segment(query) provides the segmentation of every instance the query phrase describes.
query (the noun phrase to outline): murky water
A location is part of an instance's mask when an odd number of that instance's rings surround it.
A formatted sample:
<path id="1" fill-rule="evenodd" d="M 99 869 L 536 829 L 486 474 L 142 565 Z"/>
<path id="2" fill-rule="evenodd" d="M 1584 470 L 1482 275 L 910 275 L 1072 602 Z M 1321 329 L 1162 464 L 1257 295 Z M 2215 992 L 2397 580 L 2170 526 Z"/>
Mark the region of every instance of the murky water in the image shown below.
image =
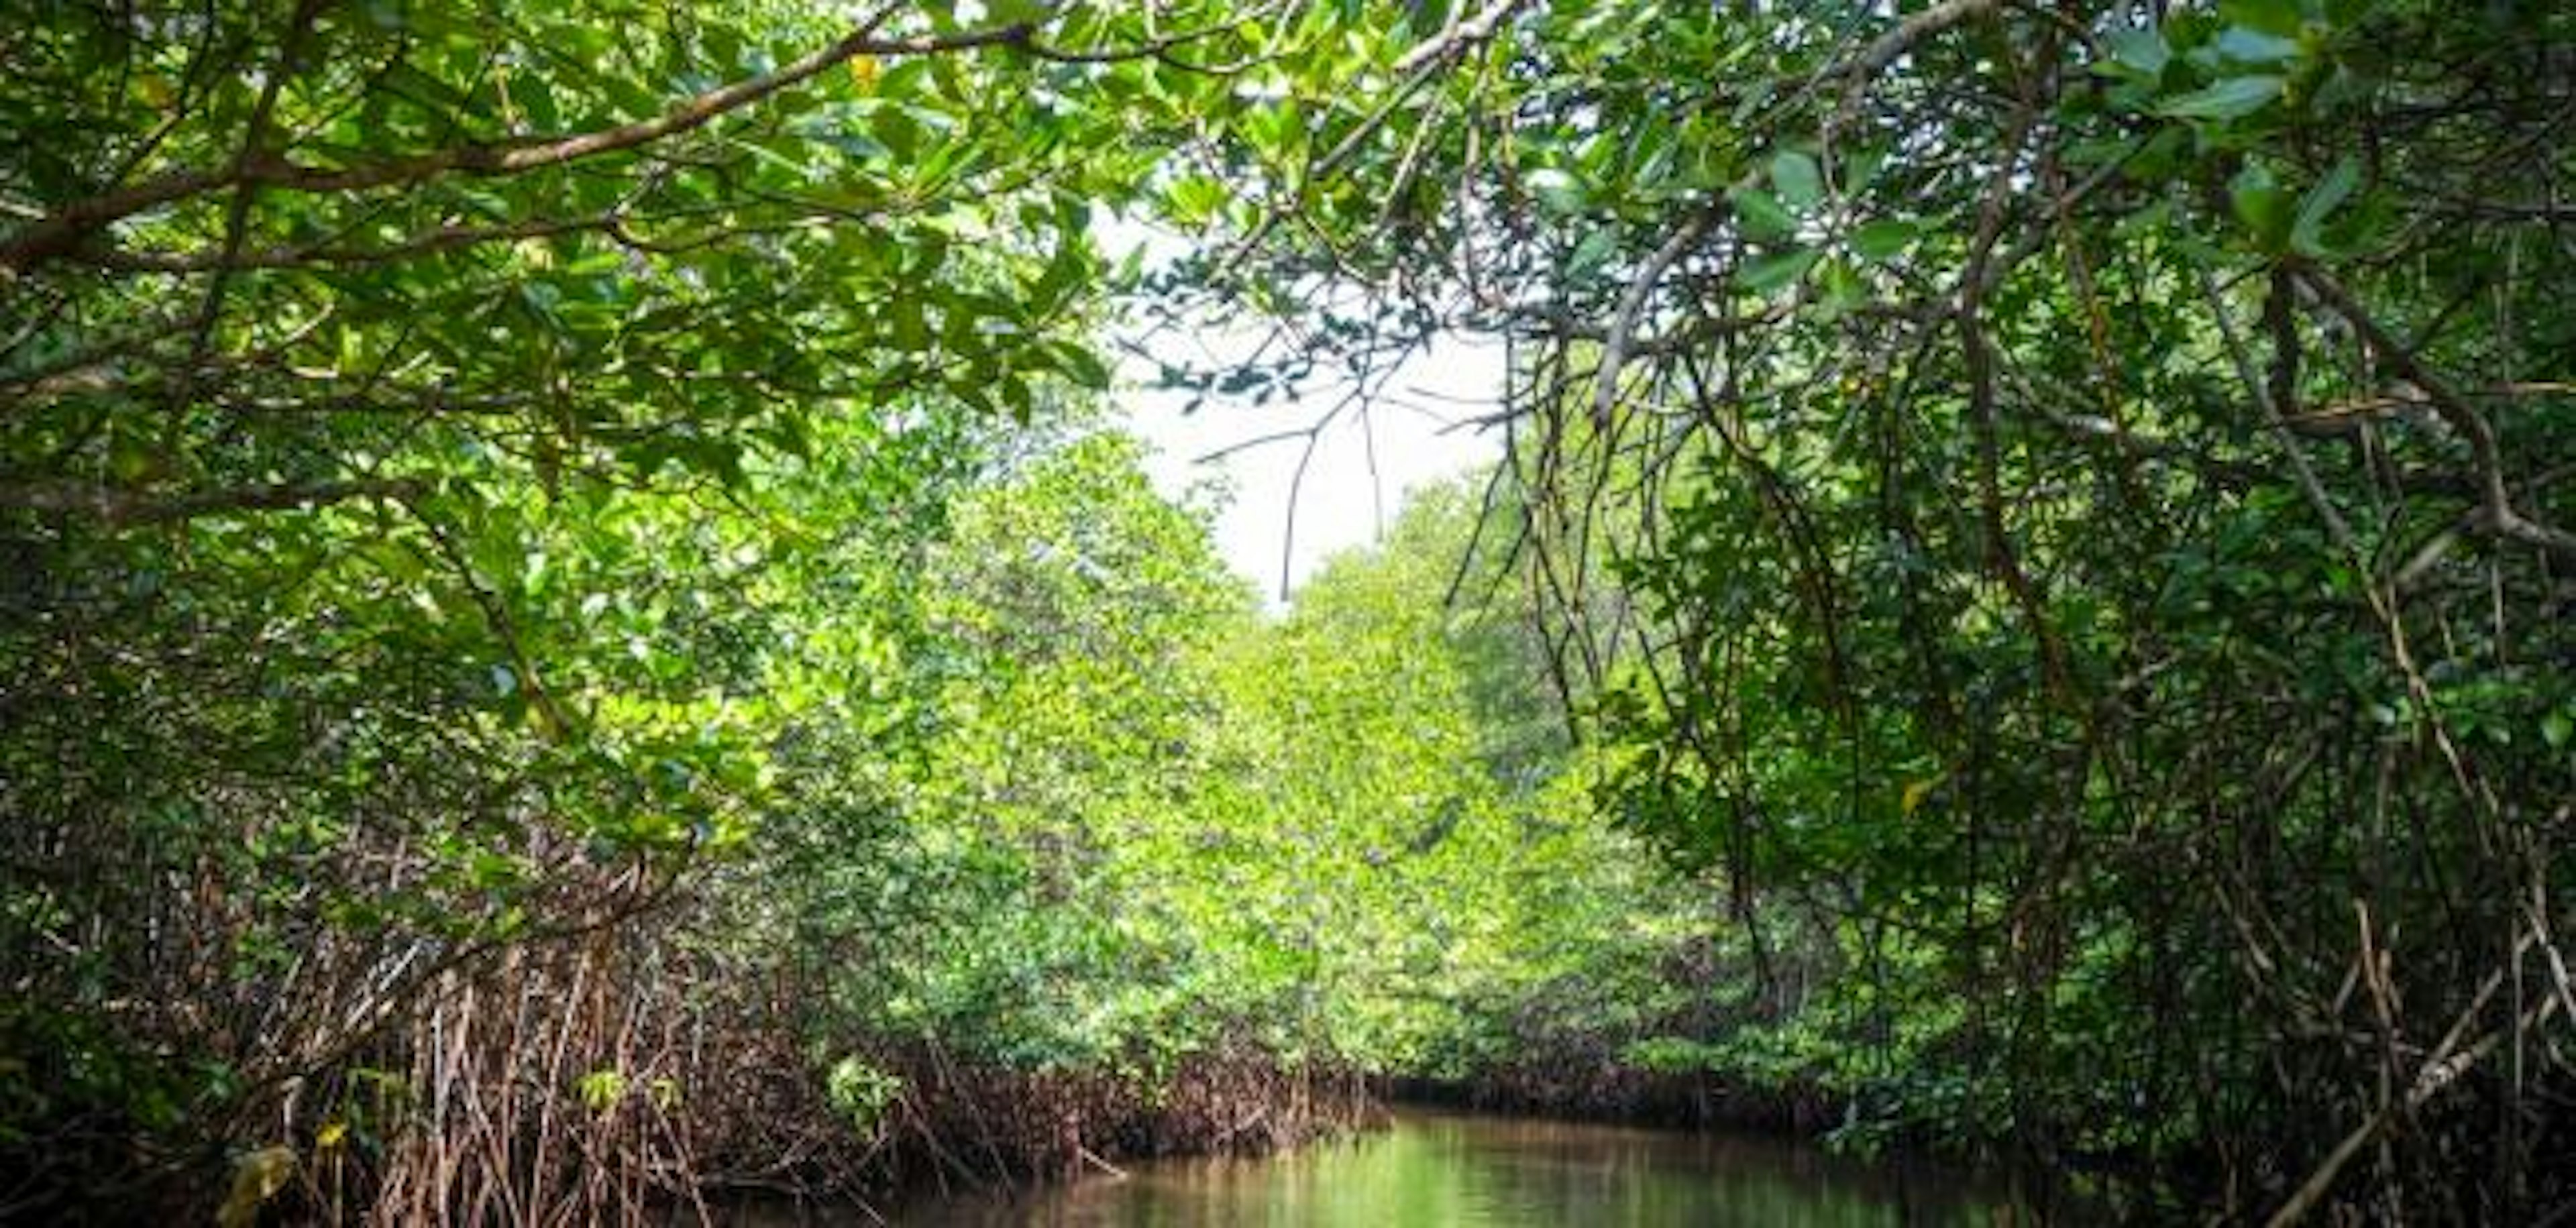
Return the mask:
<path id="1" fill-rule="evenodd" d="M 1741 1225 L 1780 1228 L 1993 1223 L 1996 1204 L 1954 1173 L 1829 1155 L 1813 1147 L 1759 1136 L 1668 1132 L 1550 1120 L 1410 1111 L 1399 1112 L 1392 1128 L 1264 1159 L 1167 1161 L 1133 1165 L 1125 1178 L 1102 1176 L 1058 1187 L 917 1204 L 892 1217 L 897 1224 L 933 1226 L 1049 1225 L 1148 1228 L 1231 1225 L 1504 1228 L 1532 1225 Z"/>

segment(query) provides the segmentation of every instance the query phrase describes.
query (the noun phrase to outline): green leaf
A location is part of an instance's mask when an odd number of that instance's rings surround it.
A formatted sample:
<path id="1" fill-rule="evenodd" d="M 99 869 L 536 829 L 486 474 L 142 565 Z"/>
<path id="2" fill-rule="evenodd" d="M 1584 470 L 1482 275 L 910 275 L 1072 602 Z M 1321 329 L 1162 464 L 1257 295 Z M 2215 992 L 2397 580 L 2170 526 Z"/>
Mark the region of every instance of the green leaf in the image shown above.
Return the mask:
<path id="1" fill-rule="evenodd" d="M 990 25 L 1005 26 L 1038 22 L 1050 15 L 1050 4 L 1045 0 L 986 0 L 984 7 L 987 20 Z"/>
<path id="2" fill-rule="evenodd" d="M 551 85 L 542 77 L 531 77 L 513 84 L 512 96 L 524 115 L 529 129 L 541 134 L 559 131 L 563 125 Z"/>
<path id="3" fill-rule="evenodd" d="M 1568 214 L 1580 212 L 1584 208 L 1585 194 L 1583 186 L 1573 175 L 1559 168 L 1545 167 L 1531 172 L 1525 179 L 1526 185 L 1542 206 L 1555 213 Z"/>
<path id="4" fill-rule="evenodd" d="M 2221 17 L 2237 26 L 2280 35 L 2296 34 L 2305 18 L 2302 0 L 2223 0 L 2219 7 Z"/>
<path id="5" fill-rule="evenodd" d="M 896 298 L 889 308 L 887 318 L 889 343 L 900 352 L 917 353 L 931 349 L 932 336 L 921 302 L 917 296 L 906 295 Z"/>
<path id="6" fill-rule="evenodd" d="M 1186 225 L 1202 224 L 1212 219 L 1231 201 L 1233 193 L 1225 183 L 1213 177 L 1204 175 L 1188 175 L 1174 181 L 1165 188 L 1165 198 L 1176 220 Z"/>
<path id="7" fill-rule="evenodd" d="M 2176 118 L 2211 120 L 2229 120 L 2249 115 L 2264 108 L 2280 96 L 2284 87 L 2284 78 L 2273 75 L 2250 75 L 2229 78 L 2203 89 L 2168 99 L 2156 109 L 2158 114 Z"/>
<path id="8" fill-rule="evenodd" d="M 2292 210 L 2289 194 L 2280 187 L 2271 172 L 2259 163 L 2249 162 L 2230 182 L 2230 205 L 2236 216 L 2263 249 L 2277 252 L 2288 237 Z"/>
<path id="9" fill-rule="evenodd" d="M 2108 39 L 2113 61 L 2120 66 L 2147 77 L 2159 76 L 2171 59 L 2171 51 L 2160 29 L 2154 26 L 2127 28 L 2113 32 Z"/>
<path id="10" fill-rule="evenodd" d="M 2361 172 L 2357 159 L 2348 154 L 2336 163 L 2320 181 L 2305 194 L 2299 203 L 2290 234 L 2291 247 L 2303 254 L 2314 256 L 2327 254 L 2327 245 L 2323 236 L 2323 226 L 2330 215 L 2359 185 Z"/>
<path id="11" fill-rule="evenodd" d="M 1920 236 L 1920 228 L 1917 223 L 1903 219 L 1889 218 L 1874 220 L 1858 227 L 1851 233 L 1850 246 L 1856 254 L 1867 260 L 1882 261 L 1901 253 Z"/>
<path id="12" fill-rule="evenodd" d="M 1846 312 L 1865 303 L 1868 297 L 1865 283 L 1850 262 L 1834 259 L 1821 262 L 1813 277 L 1823 293 L 1823 299 L 1832 315 Z"/>
<path id="13" fill-rule="evenodd" d="M 1589 230 L 1568 258 L 1568 272 L 1577 277 L 1589 276 L 1603 269 L 1618 249 L 1617 234 L 1613 227 L 1604 226 Z"/>
<path id="14" fill-rule="evenodd" d="M 2295 39 L 2238 26 L 2224 31 L 2214 43 L 2215 50 L 2226 59 L 2253 64 L 2269 64 L 2298 58 L 2303 50 Z"/>
<path id="15" fill-rule="evenodd" d="M 1748 187 L 1735 190 L 1728 195 L 1746 234 L 1756 238 L 1783 238 L 1795 233 L 1797 221 L 1777 200 L 1767 193 Z"/>
<path id="16" fill-rule="evenodd" d="M 1094 391 L 1106 391 L 1112 384 L 1112 372 L 1089 347 L 1076 344 L 1064 344 L 1055 349 L 1061 368 L 1072 381 L 1079 386 Z"/>
<path id="17" fill-rule="evenodd" d="M 1841 186 L 1846 195 L 1858 195 L 1868 190 L 1889 163 L 1890 151 L 1885 145 L 1871 144 L 1847 152 L 1839 162 Z"/>
<path id="18" fill-rule="evenodd" d="M 2572 736 L 2576 736 L 2576 718 L 2563 710 L 2549 713 L 2542 721 L 2542 732 L 2545 743 L 2553 748 L 2560 748 L 2567 745 Z"/>
<path id="19" fill-rule="evenodd" d="M 1823 200 L 1823 187 L 1820 171 L 1813 157 L 1796 151 L 1782 151 L 1773 158 L 1770 168 L 1771 180 L 1785 204 L 1801 213 L 1811 209 Z"/>
<path id="20" fill-rule="evenodd" d="M 1799 281 L 1823 254 L 1819 250 L 1801 248 L 1762 257 L 1740 267 L 1736 274 L 1736 280 L 1747 289 L 1765 296 Z"/>

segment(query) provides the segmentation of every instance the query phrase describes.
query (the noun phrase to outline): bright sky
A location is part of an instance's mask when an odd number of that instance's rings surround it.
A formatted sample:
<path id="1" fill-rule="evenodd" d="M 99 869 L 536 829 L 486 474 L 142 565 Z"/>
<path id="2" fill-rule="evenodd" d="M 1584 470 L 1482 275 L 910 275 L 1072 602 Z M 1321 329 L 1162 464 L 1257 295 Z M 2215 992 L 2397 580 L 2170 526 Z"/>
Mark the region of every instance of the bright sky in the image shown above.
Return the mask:
<path id="1" fill-rule="evenodd" d="M 1499 407 L 1506 365 L 1501 344 L 1443 337 L 1431 350 L 1413 356 L 1386 378 L 1365 414 L 1346 408 L 1321 434 L 1301 485 L 1295 477 L 1306 442 L 1302 435 L 1238 449 L 1237 445 L 1310 426 L 1348 392 L 1348 383 L 1313 379 L 1299 396 L 1257 405 L 1254 395 L 1211 393 L 1192 411 L 1189 391 L 1155 389 L 1155 363 L 1121 348 L 1121 415 L 1127 428 L 1154 446 L 1148 474 L 1166 497 L 1181 501 L 1220 488 L 1217 545 L 1228 564 L 1256 583 L 1267 601 L 1280 603 L 1283 557 L 1291 589 L 1334 552 L 1374 543 L 1413 489 L 1455 477 L 1501 455 L 1500 435 L 1469 422 Z M 1258 348 L 1259 334 L 1212 325 L 1185 337 L 1136 333 L 1155 357 L 1198 370 L 1213 370 Z M 1182 253 L 1184 240 L 1138 221 L 1104 213 L 1096 221 L 1095 239 L 1114 260 L 1140 247 L 1149 266 Z M 1292 486 L 1295 490 L 1293 550 L 1290 544 Z"/>
<path id="2" fill-rule="evenodd" d="M 1374 542 L 1412 489 L 1461 474 L 1500 455 L 1500 436 L 1465 421 L 1492 413 L 1502 393 L 1504 366 L 1500 345 L 1447 339 L 1397 368 L 1366 416 L 1348 409 L 1323 432 L 1296 498 L 1293 549 L 1288 549 L 1290 494 L 1305 441 L 1301 435 L 1208 458 L 1209 454 L 1278 432 L 1305 429 L 1340 399 L 1347 386 L 1309 388 L 1301 398 L 1255 405 L 1252 397 L 1211 394 L 1195 411 L 1184 413 L 1190 393 L 1152 389 L 1150 365 L 1134 361 L 1123 371 L 1126 426 L 1156 447 L 1149 473 L 1166 497 L 1183 498 L 1206 482 L 1219 481 L 1231 490 L 1216 524 L 1218 546 L 1231 567 L 1256 581 L 1267 600 L 1278 602 L 1284 553 L 1292 588 L 1333 552 Z"/>

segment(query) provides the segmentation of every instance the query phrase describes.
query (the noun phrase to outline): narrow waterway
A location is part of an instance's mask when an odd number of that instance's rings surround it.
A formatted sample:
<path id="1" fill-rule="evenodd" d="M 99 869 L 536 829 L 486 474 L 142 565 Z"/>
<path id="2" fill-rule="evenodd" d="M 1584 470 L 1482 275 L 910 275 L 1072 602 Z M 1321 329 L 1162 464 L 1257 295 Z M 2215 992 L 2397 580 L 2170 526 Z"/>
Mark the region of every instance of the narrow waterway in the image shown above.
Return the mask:
<path id="1" fill-rule="evenodd" d="M 923 1203 L 904 1209 L 894 1222 L 940 1228 L 1040 1225 L 1158 1228 L 1225 1225 L 1508 1228 L 1530 1225 L 1738 1225 L 1788 1228 L 1985 1223 L 1999 1201 L 1952 1172 L 1895 1162 L 1867 1162 L 1827 1153 L 1813 1146 L 1756 1135 L 1685 1133 L 1530 1118 L 1403 1110 L 1390 1128 L 1263 1159 L 1174 1160 L 1133 1165 L 1124 1177 L 1103 1176 L 1057 1187 Z"/>

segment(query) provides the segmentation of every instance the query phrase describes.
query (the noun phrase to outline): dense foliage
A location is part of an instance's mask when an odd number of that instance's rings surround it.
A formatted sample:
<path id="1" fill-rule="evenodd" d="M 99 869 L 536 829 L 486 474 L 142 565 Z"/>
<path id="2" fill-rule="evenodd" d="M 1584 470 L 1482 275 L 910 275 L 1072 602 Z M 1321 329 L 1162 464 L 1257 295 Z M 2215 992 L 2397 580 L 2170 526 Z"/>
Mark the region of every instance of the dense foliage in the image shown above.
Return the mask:
<path id="1" fill-rule="evenodd" d="M 1178 8 L 695 6 L 260 3 L 38 7 L 5 23 L 0 157 L 0 601 L 0 806 L 6 806 L 4 1209 L 194 1200 L 239 1176 L 238 1219 L 288 1182 L 314 1212 L 481 1219 L 623 1214 L 707 1179 L 797 1177 L 873 1146 L 889 1080 L 844 1056 L 923 1028 L 994 1064 L 1095 1054 L 1133 1034 L 1067 1035 L 1036 986 L 1116 959 L 1094 913 L 1016 907 L 1083 854 L 1030 847 L 1091 832 L 1151 730 L 1085 704 L 1136 699 L 1181 714 L 1154 686 L 1164 633 L 1233 608 L 1194 525 L 1148 507 L 1124 461 L 1085 452 L 1088 478 L 1021 472 L 1107 375 L 1090 331 L 1110 276 L 1091 240 L 1093 202 L 1126 198 L 1156 166 L 1148 134 L 1189 126 L 1227 97 L 1220 66 L 1287 32 Z M 853 1105 L 871 1129 L 796 1133 Z M 1010 557 L 1043 529 L 1072 555 Z"/>
<path id="2" fill-rule="evenodd" d="M 1527 514 L 1496 536 L 1546 608 L 1554 657 L 1618 766 L 1601 799 L 1685 866 L 1716 875 L 1749 955 L 1720 1026 L 1654 1055 L 1740 1079 L 1802 1073 L 1844 1090 L 1861 1125 L 2181 1175 L 2234 1215 L 2296 1218 L 2334 1199 L 2378 1217 L 2523 1221 L 2567 1200 L 2570 989 L 2563 952 L 2576 769 L 2571 458 L 2567 96 L 2575 31 L 2564 5 L 2262 0 L 2210 4 L 1645 6 L 1600 0 L 1504 6 L 1454 71 L 1318 138 L 1337 156 L 1238 141 L 1239 173 L 1278 190 L 1244 194 L 1209 227 L 1262 249 L 1235 298 L 1253 309 L 1344 318 L 1357 360 L 1445 328 L 1502 332 L 1519 355 L 1505 487 Z"/>
<path id="3" fill-rule="evenodd" d="M 0 1214 L 523 1220 L 635 1218 L 717 1191 L 1007 1178 L 1163 1149 L 1273 1146 L 1355 1117 L 1373 1075 L 1558 1106 L 1752 1114 L 2146 1177 L 2143 1209 L 2522 1222 L 2571 1206 L 2567 845 L 2576 778 L 2568 209 L 2576 23 L 2540 0 L 2247 0 L 2099 5 L 1224 2 L 663 6 L 293 2 L 22 6 L 0 29 Z M 1415 500 L 1378 550 L 1342 557 L 1272 612 L 1214 557 L 1203 508 L 1157 498 L 1108 411 L 1117 294 L 1193 327 L 1275 321 L 1279 341 L 1220 371 L 1162 356 L 1163 381 L 1263 400 L 1340 381 L 1315 428 L 1373 407 L 1393 357 L 1449 332 L 1499 334 L 1513 354 L 1499 467 Z M 1159 218 L 1196 246 L 1146 277 L 1100 253 L 1111 219 Z"/>

